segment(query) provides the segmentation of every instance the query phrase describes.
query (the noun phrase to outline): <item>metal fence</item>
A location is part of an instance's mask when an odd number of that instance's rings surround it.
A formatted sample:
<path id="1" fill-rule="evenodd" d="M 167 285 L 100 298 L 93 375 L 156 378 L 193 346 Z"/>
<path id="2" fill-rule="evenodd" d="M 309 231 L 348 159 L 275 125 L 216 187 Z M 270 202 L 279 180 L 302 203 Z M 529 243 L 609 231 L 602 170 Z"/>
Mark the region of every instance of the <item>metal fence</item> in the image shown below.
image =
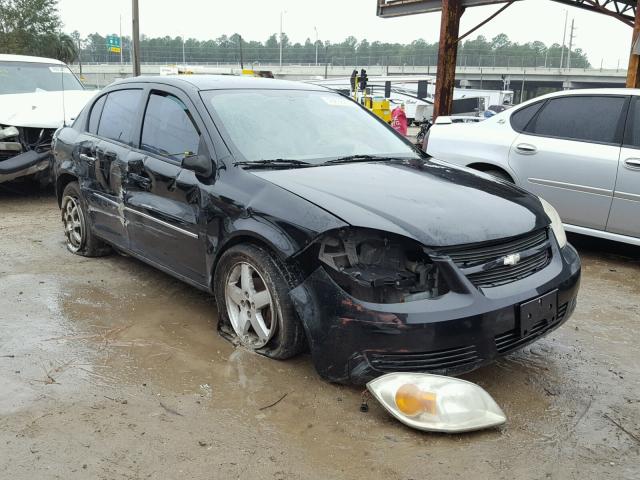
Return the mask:
<path id="1" fill-rule="evenodd" d="M 283 49 L 282 65 L 326 65 L 355 67 L 380 66 L 437 66 L 437 54 L 395 55 L 344 55 L 323 49 L 319 52 L 317 64 L 315 60 L 315 54 L 310 57 L 309 52 L 302 49 Z M 568 55 L 560 56 L 538 55 L 518 55 L 479 54 L 460 52 L 456 61 L 459 67 L 516 68 L 573 68 L 594 69 L 582 56 L 569 59 Z M 203 64 L 228 65 L 240 63 L 240 54 L 238 49 L 228 49 L 224 52 L 207 50 L 202 48 L 190 49 L 156 49 L 141 47 L 141 63 L 152 64 Z M 80 57 L 82 62 L 88 64 L 92 63 L 105 64 L 130 63 L 130 51 L 125 48 L 122 55 L 113 53 L 83 49 Z M 243 65 L 279 64 L 279 53 L 255 49 L 243 52 Z"/>

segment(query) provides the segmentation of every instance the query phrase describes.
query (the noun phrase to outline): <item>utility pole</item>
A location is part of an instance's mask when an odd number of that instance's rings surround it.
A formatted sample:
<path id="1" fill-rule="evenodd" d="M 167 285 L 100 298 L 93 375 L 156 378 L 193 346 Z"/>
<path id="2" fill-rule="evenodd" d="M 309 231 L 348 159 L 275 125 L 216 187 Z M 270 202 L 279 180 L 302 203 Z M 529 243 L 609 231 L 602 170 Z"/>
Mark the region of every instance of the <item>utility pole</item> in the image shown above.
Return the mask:
<path id="1" fill-rule="evenodd" d="M 572 19 L 569 40 L 569 47 L 567 61 L 567 68 L 570 69 L 571 67 L 571 55 L 574 37 L 574 19 Z"/>
<path id="2" fill-rule="evenodd" d="M 626 87 L 629 88 L 636 88 L 640 87 L 640 0 L 637 1 L 636 14 L 632 36 L 632 44 L 629 59 L 627 74 Z"/>
<path id="3" fill-rule="evenodd" d="M 79 70 L 79 74 L 81 81 L 83 76 L 82 70 L 81 51 L 81 40 L 79 36 L 78 36 L 77 40 L 78 50 L 78 56 Z"/>
<path id="4" fill-rule="evenodd" d="M 283 55 L 283 17 L 284 11 L 280 11 L 280 32 L 279 59 L 279 66 L 282 67 Z"/>
<path id="5" fill-rule="evenodd" d="M 560 66 L 559 68 L 561 69 L 563 68 L 564 52 L 565 48 L 566 32 L 568 16 L 568 12 L 569 11 L 565 10 L 565 18 L 563 34 L 562 47 L 561 51 Z"/>
<path id="6" fill-rule="evenodd" d="M 457 54 L 459 32 L 460 18 L 464 10 L 462 4 L 462 0 L 443 0 L 442 5 L 441 21 L 439 42 L 437 74 L 439 78 L 435 90 L 433 116 L 434 121 L 439 116 L 443 116 L 450 115 L 452 110 L 453 95 L 455 83 L 455 73 Z M 387 60 L 387 76 L 388 74 L 388 62 Z"/>
<path id="7" fill-rule="evenodd" d="M 185 38 L 183 34 L 182 36 L 182 60 L 183 66 L 186 66 L 186 62 L 185 47 Z"/>
<path id="8" fill-rule="evenodd" d="M 138 0 L 132 0 L 132 39 L 133 45 L 132 52 L 132 56 L 133 76 L 140 76 L 141 72 L 140 63 L 140 49 L 139 26 L 139 11 Z"/>
<path id="9" fill-rule="evenodd" d="M 314 25 L 315 37 L 316 35 L 315 48 L 315 64 L 317 67 L 318 63 L 318 32 L 316 27 Z"/>
<path id="10" fill-rule="evenodd" d="M 122 16 L 120 13 L 119 20 L 119 28 L 120 48 L 120 63 L 122 66 L 123 62 L 123 51 L 122 32 Z"/>
<path id="11" fill-rule="evenodd" d="M 244 69 L 243 64 L 243 52 L 242 41 L 242 37 L 239 33 L 238 35 L 239 44 L 240 58 L 240 62 L 241 70 L 243 70 Z"/>

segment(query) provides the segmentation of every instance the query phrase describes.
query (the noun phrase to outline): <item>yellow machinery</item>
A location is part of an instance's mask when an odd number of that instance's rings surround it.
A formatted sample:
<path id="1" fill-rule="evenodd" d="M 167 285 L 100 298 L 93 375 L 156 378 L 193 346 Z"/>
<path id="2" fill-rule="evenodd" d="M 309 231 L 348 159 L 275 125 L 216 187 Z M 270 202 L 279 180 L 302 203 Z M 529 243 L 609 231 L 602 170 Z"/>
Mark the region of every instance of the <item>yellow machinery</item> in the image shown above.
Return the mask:
<path id="1" fill-rule="evenodd" d="M 376 97 L 369 94 L 365 88 L 365 91 L 357 91 L 353 92 L 353 99 L 362 105 L 384 121 L 390 123 L 392 118 L 391 114 L 390 101 L 383 97 Z"/>
<path id="2" fill-rule="evenodd" d="M 272 72 L 271 71 L 263 70 L 243 69 L 241 74 L 244 76 L 249 76 L 267 78 L 274 78 L 274 76 Z"/>
<path id="3" fill-rule="evenodd" d="M 386 122 L 390 124 L 392 117 L 391 115 L 390 102 L 388 99 L 380 98 L 376 98 L 369 96 L 363 95 L 364 104 L 363 105 L 373 113 Z"/>

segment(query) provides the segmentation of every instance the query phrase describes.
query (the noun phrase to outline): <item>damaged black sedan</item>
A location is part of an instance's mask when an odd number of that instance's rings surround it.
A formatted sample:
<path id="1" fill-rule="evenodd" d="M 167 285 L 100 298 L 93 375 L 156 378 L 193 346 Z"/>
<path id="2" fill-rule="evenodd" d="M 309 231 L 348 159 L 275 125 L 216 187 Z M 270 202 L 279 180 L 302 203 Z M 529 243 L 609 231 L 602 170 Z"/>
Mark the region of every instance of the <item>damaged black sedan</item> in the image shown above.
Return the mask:
<path id="1" fill-rule="evenodd" d="M 320 374 L 331 381 L 360 383 L 390 371 L 460 374 L 530 343 L 565 322 L 575 307 L 580 275 L 579 255 L 567 242 L 559 217 L 551 205 L 511 184 L 427 158 L 382 121 L 351 100 L 320 87 L 268 79 L 234 77 L 194 76 L 190 77 L 140 77 L 116 83 L 96 96 L 71 126 L 58 131 L 54 139 L 56 185 L 68 250 L 89 257 L 120 250 L 216 296 L 222 334 L 270 358 L 284 359 L 308 349 Z"/>

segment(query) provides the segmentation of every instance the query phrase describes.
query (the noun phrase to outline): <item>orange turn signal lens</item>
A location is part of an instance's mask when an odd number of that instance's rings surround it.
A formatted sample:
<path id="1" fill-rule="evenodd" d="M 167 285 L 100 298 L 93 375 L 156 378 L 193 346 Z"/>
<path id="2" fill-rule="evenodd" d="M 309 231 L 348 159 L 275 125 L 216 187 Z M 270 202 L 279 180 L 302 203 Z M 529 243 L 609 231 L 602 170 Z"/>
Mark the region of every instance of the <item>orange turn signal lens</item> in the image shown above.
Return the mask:
<path id="1" fill-rule="evenodd" d="M 436 396 L 434 393 L 422 391 L 415 384 L 404 384 L 396 391 L 395 398 L 396 405 L 399 411 L 408 416 L 415 416 L 422 413 L 436 414 Z"/>

